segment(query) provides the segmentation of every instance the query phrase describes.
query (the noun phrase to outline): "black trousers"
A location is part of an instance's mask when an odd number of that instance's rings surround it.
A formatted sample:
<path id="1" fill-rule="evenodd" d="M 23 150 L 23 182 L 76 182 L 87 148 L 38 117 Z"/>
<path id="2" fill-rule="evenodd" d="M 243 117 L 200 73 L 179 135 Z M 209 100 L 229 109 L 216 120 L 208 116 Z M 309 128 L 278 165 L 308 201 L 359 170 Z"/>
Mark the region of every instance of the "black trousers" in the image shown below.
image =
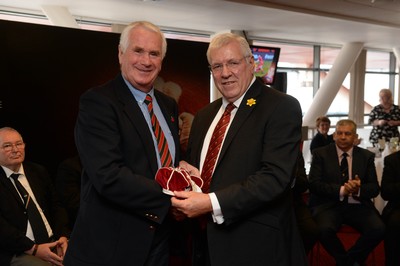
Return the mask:
<path id="1" fill-rule="evenodd" d="M 375 208 L 361 204 L 339 203 L 333 207 L 323 210 L 315 214 L 314 217 L 320 231 L 320 241 L 328 253 L 335 258 L 337 265 L 348 265 L 355 262 L 363 263 L 367 258 L 371 251 L 383 240 L 385 232 L 385 225 L 378 212 Z M 342 225 L 342 224 L 346 224 L 352 227 L 358 231 L 360 236 L 355 243 L 347 252 L 336 233 Z"/>

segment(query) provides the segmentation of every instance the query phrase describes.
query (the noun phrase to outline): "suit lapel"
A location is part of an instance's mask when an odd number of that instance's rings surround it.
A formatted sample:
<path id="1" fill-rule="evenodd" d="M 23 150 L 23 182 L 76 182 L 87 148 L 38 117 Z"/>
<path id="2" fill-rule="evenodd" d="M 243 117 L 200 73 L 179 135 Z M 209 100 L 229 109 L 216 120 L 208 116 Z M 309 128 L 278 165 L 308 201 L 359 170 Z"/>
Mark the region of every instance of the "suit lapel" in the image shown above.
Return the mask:
<path id="1" fill-rule="evenodd" d="M 5 190 L 10 192 L 15 200 L 17 201 L 18 205 L 22 208 L 24 208 L 24 205 L 21 198 L 16 189 L 7 176 L 2 168 L 0 168 L 1 173 L 0 174 L 0 182 L 5 189 Z"/>
<path id="2" fill-rule="evenodd" d="M 38 176 L 38 172 L 37 171 L 33 171 L 31 165 L 28 163 L 23 163 L 24 170 L 25 174 L 25 176 L 34 195 L 37 202 L 38 202 L 40 206 L 44 206 L 43 203 L 45 199 L 44 198 L 42 184 L 43 186 L 43 181 L 42 181 L 40 176 Z"/>
<path id="3" fill-rule="evenodd" d="M 222 98 L 220 98 L 210 104 L 208 108 L 204 109 L 204 113 L 201 118 L 205 120 L 200 123 L 201 126 L 197 128 L 196 132 L 192 132 L 190 133 L 196 136 L 196 137 L 193 142 L 198 148 L 194 150 L 198 151 L 195 155 L 195 158 L 191 158 L 193 162 L 197 162 L 197 167 L 199 167 L 202 149 L 206 135 L 210 127 L 210 126 L 214 119 L 222 104 Z"/>
<path id="4" fill-rule="evenodd" d="M 175 120 L 174 115 L 173 113 L 166 113 L 171 110 L 169 109 L 163 97 L 160 96 L 160 92 L 156 90 L 154 90 L 154 94 L 157 100 L 157 102 L 161 110 L 169 128 L 171 131 L 175 144 L 175 158 L 174 162 L 176 163 L 177 158 L 179 153 L 179 132 L 177 131 L 178 127 L 178 126 L 175 124 L 179 122 Z"/>
<path id="5" fill-rule="evenodd" d="M 353 149 L 352 162 L 352 170 L 351 177 L 349 178 L 354 178 L 357 173 L 359 176 L 359 178 L 365 178 L 362 176 L 360 176 L 360 171 L 358 167 L 359 167 L 361 162 L 360 161 L 360 156 L 357 156 L 357 155 L 360 151 L 356 145 Z"/>
<path id="6" fill-rule="evenodd" d="M 330 150 L 329 155 L 330 153 L 330 157 L 328 160 L 331 162 L 336 162 L 335 164 L 327 163 L 329 165 L 334 165 L 333 173 L 336 173 L 332 176 L 337 177 L 335 181 L 339 184 L 341 184 L 342 180 L 341 178 L 340 165 L 338 156 L 336 148 L 336 146 L 333 142 L 333 144 L 329 144 L 329 148 Z"/>
<path id="7" fill-rule="evenodd" d="M 247 105 L 247 100 L 252 99 L 257 103 L 257 97 L 260 93 L 264 85 L 260 85 L 256 80 L 244 96 L 242 101 L 230 126 L 225 138 L 217 164 L 221 161 L 229 146 L 237 133 L 247 119 L 250 114 L 255 110 L 256 104 L 251 105 Z"/>
<path id="8" fill-rule="evenodd" d="M 116 81 L 116 82 L 120 83 L 115 86 L 118 99 L 124 107 L 124 110 L 128 118 L 131 122 L 133 126 L 136 130 L 138 135 L 141 139 L 145 147 L 153 147 L 154 145 L 152 134 L 143 116 L 143 114 L 138 105 L 135 99 L 124 82 L 121 75 Z M 155 174 L 158 168 L 156 153 L 154 149 L 150 149 L 146 148 L 145 151 L 151 164 L 152 169 Z"/>

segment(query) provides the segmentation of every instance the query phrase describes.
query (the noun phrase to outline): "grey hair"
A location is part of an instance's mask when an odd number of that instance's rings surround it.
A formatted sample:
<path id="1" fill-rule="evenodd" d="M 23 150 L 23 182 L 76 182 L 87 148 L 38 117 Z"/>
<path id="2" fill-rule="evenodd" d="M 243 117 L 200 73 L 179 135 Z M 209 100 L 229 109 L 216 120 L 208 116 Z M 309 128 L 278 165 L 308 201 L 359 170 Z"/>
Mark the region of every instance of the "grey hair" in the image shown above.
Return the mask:
<path id="1" fill-rule="evenodd" d="M 127 47 L 129 46 L 129 35 L 131 31 L 132 30 L 138 27 L 142 27 L 146 29 L 154 32 L 159 34 L 162 41 L 162 60 L 165 57 L 167 49 L 167 42 L 165 37 L 160 28 L 152 23 L 147 21 L 135 21 L 137 22 L 132 22 L 132 23 L 125 27 L 121 34 L 119 44 L 122 51 L 125 52 Z"/>
<path id="2" fill-rule="evenodd" d="M 248 61 L 248 57 L 252 56 L 252 52 L 250 47 L 249 44 L 245 38 L 239 35 L 231 33 L 227 32 L 229 33 L 221 33 L 216 35 L 212 38 L 207 51 L 207 59 L 209 64 L 211 64 L 211 56 L 210 54 L 213 49 L 217 49 L 222 47 L 232 42 L 238 42 L 240 46 L 243 55 Z"/>

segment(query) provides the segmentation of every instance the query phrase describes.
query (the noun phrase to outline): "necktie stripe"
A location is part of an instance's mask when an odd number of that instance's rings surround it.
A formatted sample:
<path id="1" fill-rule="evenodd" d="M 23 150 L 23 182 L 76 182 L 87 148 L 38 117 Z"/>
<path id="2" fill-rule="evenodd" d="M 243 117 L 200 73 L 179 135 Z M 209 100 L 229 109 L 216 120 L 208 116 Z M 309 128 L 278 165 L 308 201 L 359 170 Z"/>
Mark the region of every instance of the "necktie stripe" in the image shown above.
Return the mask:
<path id="1" fill-rule="evenodd" d="M 171 155 L 169 151 L 168 143 L 161 128 L 161 127 L 153 110 L 152 99 L 150 95 L 147 95 L 144 102 L 146 103 L 151 120 L 151 124 L 153 131 L 155 137 L 157 142 L 157 148 L 158 150 L 161 163 L 161 166 L 172 166 L 172 159 Z"/>
<path id="2" fill-rule="evenodd" d="M 204 162 L 201 176 L 204 182 L 203 189 L 202 187 L 203 192 L 208 192 L 210 183 L 217 159 L 227 127 L 230 121 L 231 111 L 236 107 L 230 102 L 226 107 L 226 108 L 222 116 L 218 122 L 213 132 L 207 152 L 206 157 Z"/>
<path id="3" fill-rule="evenodd" d="M 19 193 L 23 197 L 24 205 L 27 211 L 28 217 L 29 223 L 30 221 L 36 244 L 40 244 L 48 242 L 49 236 L 46 228 L 42 218 L 38 209 L 36 205 L 33 201 L 30 195 L 18 180 L 19 174 L 11 174 L 10 178 L 11 177 L 14 181 L 16 187 Z"/>

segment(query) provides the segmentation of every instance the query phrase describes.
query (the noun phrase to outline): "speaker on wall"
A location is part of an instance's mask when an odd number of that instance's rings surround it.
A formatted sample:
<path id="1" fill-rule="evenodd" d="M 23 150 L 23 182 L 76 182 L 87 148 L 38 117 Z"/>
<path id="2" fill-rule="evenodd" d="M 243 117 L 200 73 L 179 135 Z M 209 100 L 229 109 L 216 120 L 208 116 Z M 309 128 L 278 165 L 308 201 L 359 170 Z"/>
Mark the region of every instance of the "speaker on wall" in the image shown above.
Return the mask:
<path id="1" fill-rule="evenodd" d="M 287 92 L 287 72 L 277 72 L 275 76 L 275 79 L 273 85 L 270 86 L 277 90 L 282 92 L 285 93 Z"/>

